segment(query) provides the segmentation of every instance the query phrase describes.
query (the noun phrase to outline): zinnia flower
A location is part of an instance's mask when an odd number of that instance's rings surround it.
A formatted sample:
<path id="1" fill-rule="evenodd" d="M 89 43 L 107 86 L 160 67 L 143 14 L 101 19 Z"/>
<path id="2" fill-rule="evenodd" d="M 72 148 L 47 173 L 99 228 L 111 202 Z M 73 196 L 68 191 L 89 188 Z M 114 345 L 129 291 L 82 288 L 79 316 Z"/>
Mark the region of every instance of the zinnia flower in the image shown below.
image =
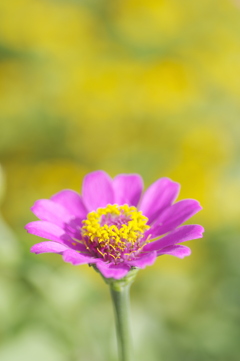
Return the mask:
<path id="1" fill-rule="evenodd" d="M 104 277 L 118 279 L 124 277 L 133 268 L 143 268 L 154 263 L 158 256 L 166 254 L 182 258 L 191 254 L 190 248 L 178 244 L 193 239 L 201 238 L 204 230 L 200 225 L 180 225 L 203 208 L 193 199 L 187 199 L 174 203 L 179 193 L 179 184 L 167 178 L 160 178 L 143 193 L 143 180 L 138 174 L 121 174 L 112 179 L 104 171 L 96 171 L 87 175 L 83 180 L 82 195 L 72 190 L 64 190 L 54 195 L 49 199 L 41 199 L 35 202 L 31 210 L 40 220 L 29 223 L 25 227 L 28 232 L 49 240 L 34 245 L 30 250 L 36 254 L 45 253 L 56 253 L 62 255 L 64 261 L 76 265 L 87 264 L 94 265 Z"/>

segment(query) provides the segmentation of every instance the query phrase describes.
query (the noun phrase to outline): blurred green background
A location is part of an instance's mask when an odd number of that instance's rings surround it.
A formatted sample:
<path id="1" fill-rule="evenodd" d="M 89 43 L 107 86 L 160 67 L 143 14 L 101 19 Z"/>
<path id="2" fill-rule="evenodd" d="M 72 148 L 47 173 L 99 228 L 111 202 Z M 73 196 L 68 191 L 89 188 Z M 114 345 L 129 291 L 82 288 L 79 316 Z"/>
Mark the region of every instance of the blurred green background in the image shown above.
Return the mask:
<path id="1" fill-rule="evenodd" d="M 63 263 L 59 255 L 31 255 L 28 248 L 39 239 L 24 232 L 23 226 L 36 218 L 28 211 L 36 199 L 47 198 L 62 189 L 69 188 L 79 191 L 83 176 L 92 170 L 103 169 L 113 176 L 119 173 L 137 172 L 143 176 L 146 186 L 160 177 L 167 176 L 182 184 L 180 198 L 197 198 L 205 209 L 191 221 L 205 226 L 206 230 L 204 239 L 191 242 L 192 256 L 182 260 L 168 256 L 160 257 L 154 265 L 140 272 L 132 288 L 132 316 L 136 360 L 177 361 L 239 361 L 240 315 L 239 259 L 240 247 L 240 119 L 240 1 L 214 0 L 0 0 L 0 161 L 2 165 L 0 176 L 1 205 L 0 238 L 0 361 L 94 361 L 117 360 L 116 343 L 113 316 L 108 290 L 99 276 L 86 266 L 76 267 Z"/>

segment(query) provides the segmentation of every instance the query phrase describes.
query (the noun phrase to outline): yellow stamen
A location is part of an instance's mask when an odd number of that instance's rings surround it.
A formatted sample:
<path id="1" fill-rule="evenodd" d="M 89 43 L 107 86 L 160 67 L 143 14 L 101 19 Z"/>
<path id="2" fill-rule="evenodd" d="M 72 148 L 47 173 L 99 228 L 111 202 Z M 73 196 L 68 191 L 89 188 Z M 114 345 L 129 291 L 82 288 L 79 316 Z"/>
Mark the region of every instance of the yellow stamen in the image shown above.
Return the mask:
<path id="1" fill-rule="evenodd" d="M 118 249 L 124 251 L 126 243 L 134 245 L 143 235 L 145 231 L 150 228 L 147 224 L 148 218 L 142 215 L 142 214 L 135 206 L 121 205 L 123 206 L 115 205 L 108 205 L 104 208 L 100 208 L 95 211 L 89 213 L 86 220 L 83 221 L 82 234 L 84 237 L 88 237 L 89 242 L 96 242 L 100 245 L 101 243 L 101 248 L 108 245 L 115 251 Z M 125 222 L 118 227 L 117 224 L 101 224 L 102 220 L 107 223 L 109 219 L 109 223 L 114 222 L 115 218 L 117 220 L 121 219 Z M 103 253 L 97 248 L 99 253 L 103 255 Z M 109 255 L 115 258 L 111 253 Z"/>

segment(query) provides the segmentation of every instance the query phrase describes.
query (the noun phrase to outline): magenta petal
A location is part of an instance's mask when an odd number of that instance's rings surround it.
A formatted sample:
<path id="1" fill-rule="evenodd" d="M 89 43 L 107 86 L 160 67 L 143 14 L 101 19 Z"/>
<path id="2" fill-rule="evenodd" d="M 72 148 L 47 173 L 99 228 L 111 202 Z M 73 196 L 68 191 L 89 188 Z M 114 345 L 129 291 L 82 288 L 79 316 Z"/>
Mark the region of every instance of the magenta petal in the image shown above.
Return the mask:
<path id="1" fill-rule="evenodd" d="M 105 278 L 109 278 L 120 279 L 124 277 L 129 272 L 130 268 L 127 264 L 119 265 L 110 264 L 101 262 L 97 264 L 97 267 L 102 274 Z"/>
<path id="2" fill-rule="evenodd" d="M 28 223 L 25 227 L 29 234 L 30 233 L 43 238 L 58 242 L 62 242 L 62 237 L 66 237 L 66 235 L 63 229 L 52 223 L 45 221 L 35 221 Z"/>
<path id="3" fill-rule="evenodd" d="M 69 213 L 81 219 L 83 219 L 86 217 L 87 211 L 84 205 L 81 197 L 77 192 L 70 190 L 63 190 L 56 194 L 51 197 L 51 200 L 58 204 L 62 205 L 65 209 L 67 209 Z"/>
<path id="4" fill-rule="evenodd" d="M 34 214 L 41 220 L 50 222 L 62 227 L 72 219 L 75 217 L 69 213 L 68 210 L 61 205 L 56 203 L 51 200 L 45 199 L 41 199 L 37 201 L 36 201 L 32 208 L 31 209 Z"/>
<path id="5" fill-rule="evenodd" d="M 144 194 L 139 208 L 145 216 L 149 217 L 149 224 L 151 224 L 160 214 L 163 210 L 171 205 L 177 197 L 179 192 L 180 186 L 178 183 L 174 182 L 167 178 L 160 178 L 148 188 Z"/>
<path id="6" fill-rule="evenodd" d="M 77 241 L 68 234 L 62 229 L 56 225 L 53 224 L 49 222 L 43 221 L 33 221 L 35 222 L 28 223 L 25 227 L 28 233 L 53 241 L 64 244 L 65 245 L 69 248 L 74 249 L 81 252 L 87 252 L 85 245 L 80 242 Z"/>
<path id="7" fill-rule="evenodd" d="M 144 267 L 152 265 L 155 261 L 157 257 L 157 251 L 156 253 L 155 251 L 148 254 L 146 254 L 140 257 L 140 258 L 133 261 L 128 262 L 129 265 L 140 268 L 146 268 Z"/>
<path id="8" fill-rule="evenodd" d="M 120 204 L 118 205 L 126 204 L 130 205 L 137 206 L 138 203 L 143 189 L 143 183 L 142 179 L 139 175 L 135 174 L 121 174 L 114 178 L 113 182 L 113 186 L 115 195 L 115 203 Z"/>
<path id="9" fill-rule="evenodd" d="M 195 239 L 201 238 L 204 231 L 203 227 L 199 225 L 186 225 L 176 229 L 167 235 L 158 240 L 148 243 L 145 247 L 144 245 L 143 251 L 155 251 L 153 250 L 159 251 L 165 247 L 173 245 L 179 243 Z"/>
<path id="10" fill-rule="evenodd" d="M 56 242 L 46 241 L 44 242 L 38 243 L 31 247 L 31 252 L 36 253 L 34 254 L 47 253 L 62 253 L 62 252 L 67 250 L 68 248 L 68 247 L 62 244 Z"/>
<path id="11" fill-rule="evenodd" d="M 96 263 L 100 260 L 99 259 L 89 256 L 89 254 L 85 254 L 79 253 L 73 250 L 67 249 L 69 250 L 64 251 L 63 254 L 63 260 L 74 265 L 79 265 L 83 264 Z"/>
<path id="12" fill-rule="evenodd" d="M 114 204 L 114 195 L 111 178 L 105 172 L 101 171 L 95 171 L 85 176 L 83 182 L 82 195 L 84 203 L 89 212 L 95 210 L 100 207 L 104 207 L 108 204 Z"/>
<path id="13" fill-rule="evenodd" d="M 188 256 L 192 253 L 191 252 L 190 248 L 187 247 L 182 245 L 175 245 L 177 246 L 172 246 L 166 247 L 160 251 L 158 252 L 158 256 L 166 254 L 174 256 L 180 258 L 185 258 L 183 257 Z"/>
<path id="14" fill-rule="evenodd" d="M 151 235 L 151 239 L 164 234 L 171 231 L 183 223 L 203 208 L 200 205 L 196 200 L 191 199 L 187 199 L 178 202 L 169 207 L 162 212 L 155 222 L 151 228 L 147 233 Z"/>

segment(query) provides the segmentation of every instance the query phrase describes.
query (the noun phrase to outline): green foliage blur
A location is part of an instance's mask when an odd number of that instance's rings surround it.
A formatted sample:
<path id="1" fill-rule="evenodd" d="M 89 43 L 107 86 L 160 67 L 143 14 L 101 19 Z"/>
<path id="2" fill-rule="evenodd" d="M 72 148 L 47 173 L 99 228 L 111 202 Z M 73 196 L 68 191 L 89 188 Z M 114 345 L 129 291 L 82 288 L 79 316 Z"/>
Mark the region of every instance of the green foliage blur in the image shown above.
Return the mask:
<path id="1" fill-rule="evenodd" d="M 96 273 L 87 266 L 75 267 L 62 262 L 61 257 L 53 254 L 39 255 L 30 254 L 29 249 L 39 239 L 24 232 L 23 225 L 35 219 L 29 210 L 36 199 L 48 197 L 66 187 L 79 191 L 84 174 L 97 169 L 103 169 L 113 176 L 119 173 L 141 173 L 146 186 L 164 175 L 182 184 L 180 198 L 196 198 L 205 209 L 190 222 L 202 224 L 206 229 L 205 238 L 191 242 L 192 256 L 181 260 L 168 256 L 160 257 L 154 265 L 140 272 L 132 288 L 132 318 L 136 361 L 239 361 L 240 315 L 239 259 L 240 249 L 240 80 L 240 0 L 226 0 L 0 0 L 0 164 L 0 193 L 1 203 L 0 236 L 0 361 L 115 361 L 117 357 L 113 312 L 107 287 Z"/>

